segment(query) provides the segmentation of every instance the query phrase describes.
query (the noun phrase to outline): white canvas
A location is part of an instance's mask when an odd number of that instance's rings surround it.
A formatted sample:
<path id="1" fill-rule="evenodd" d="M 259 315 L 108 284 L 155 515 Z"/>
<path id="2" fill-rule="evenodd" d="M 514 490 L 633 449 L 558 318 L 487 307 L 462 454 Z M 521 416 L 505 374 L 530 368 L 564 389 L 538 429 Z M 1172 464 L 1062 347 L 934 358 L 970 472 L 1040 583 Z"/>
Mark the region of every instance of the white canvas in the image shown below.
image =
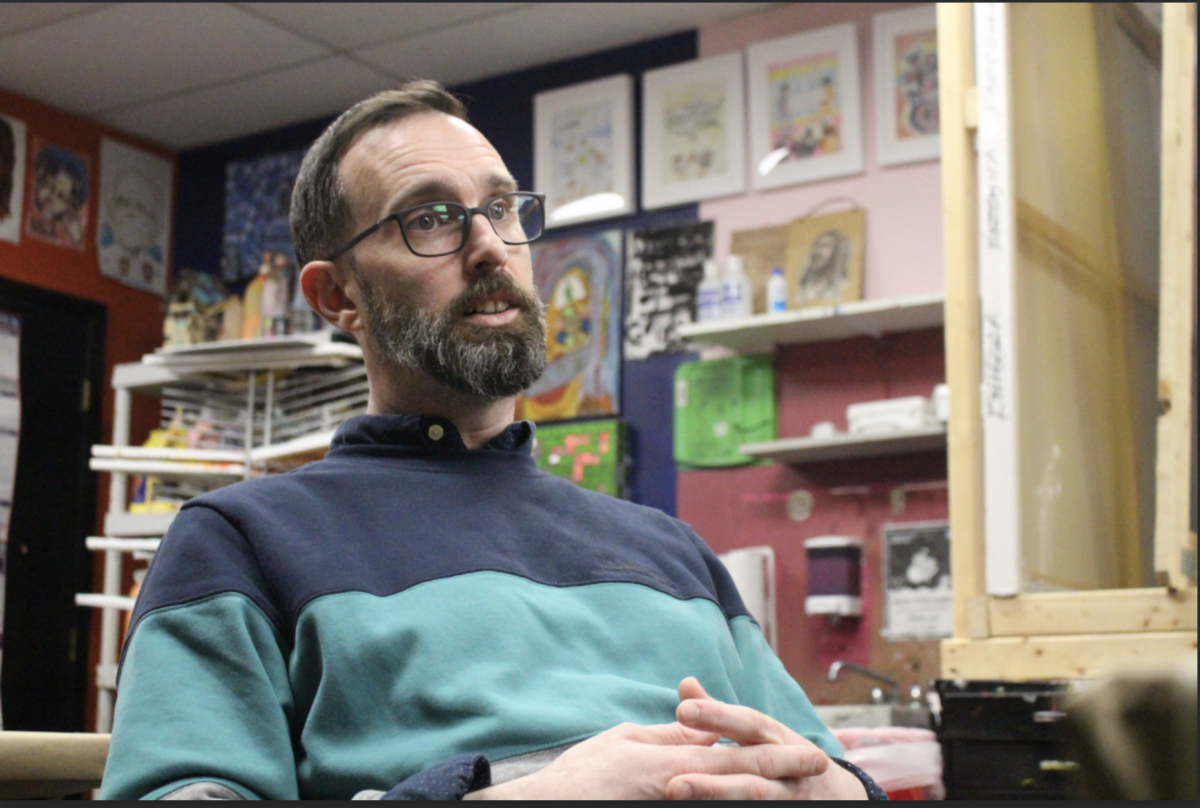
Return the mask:
<path id="1" fill-rule="evenodd" d="M 172 224 L 173 168 L 169 160 L 109 138 L 102 138 L 100 153 L 100 192 L 97 242 L 100 270 L 103 275 L 126 285 L 161 295 L 165 292 L 167 280 L 167 252 Z"/>

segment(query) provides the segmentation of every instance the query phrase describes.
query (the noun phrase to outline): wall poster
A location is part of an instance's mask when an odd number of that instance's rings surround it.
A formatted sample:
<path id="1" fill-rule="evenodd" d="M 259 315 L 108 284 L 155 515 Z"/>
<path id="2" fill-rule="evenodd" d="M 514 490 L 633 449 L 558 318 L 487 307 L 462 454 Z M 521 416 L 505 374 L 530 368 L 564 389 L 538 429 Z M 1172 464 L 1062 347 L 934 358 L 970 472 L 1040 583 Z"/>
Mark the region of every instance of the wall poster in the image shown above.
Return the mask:
<path id="1" fill-rule="evenodd" d="M 540 299 L 546 304 L 547 336 L 547 367 L 541 378 L 527 390 L 517 402 L 517 417 L 541 422 L 617 414 L 620 400 L 620 342 L 622 231 L 614 229 L 587 235 L 539 241 L 532 245 L 533 272 Z"/>
<path id="2" fill-rule="evenodd" d="M 24 121 L 0 114 L 0 240 L 19 244 L 25 186 L 26 139 L 27 129 Z"/>
<path id="3" fill-rule="evenodd" d="M 655 353 L 678 353 L 690 348 L 678 334 L 678 326 L 696 321 L 696 291 L 703 278 L 703 262 L 713 256 L 713 222 L 699 222 L 631 232 L 628 242 L 628 258 L 626 268 L 626 290 L 627 294 L 624 355 L 626 359 L 643 359 Z"/>
<path id="4" fill-rule="evenodd" d="M 168 239 L 172 229 L 173 167 L 168 159 L 108 138 L 102 138 L 100 152 L 99 209 L 97 235 L 98 254 L 101 274 L 120 283 L 160 295 L 166 291 Z"/>
<path id="5" fill-rule="evenodd" d="M 884 525 L 882 530 L 884 551 L 886 621 L 883 635 L 889 639 L 924 639 L 950 637 L 953 631 L 953 608 L 951 579 L 949 526 L 946 521 Z"/>
<path id="6" fill-rule="evenodd" d="M 875 106 L 877 157 L 882 166 L 937 159 L 940 155 L 940 121 L 939 110 L 936 13 L 934 6 L 930 5 L 879 14 L 874 17 Z"/>
<path id="7" fill-rule="evenodd" d="M 537 94 L 534 100 L 534 168 L 536 189 L 546 194 L 546 228 L 625 215 L 635 211 L 633 145 L 633 81 L 631 76 L 624 74 Z"/>
<path id="8" fill-rule="evenodd" d="M 653 209 L 738 193 L 745 191 L 744 116 L 744 75 L 742 53 L 738 52 L 709 59 L 684 63 L 646 72 L 643 77 L 642 208 Z"/>
<path id="9" fill-rule="evenodd" d="M 234 284 L 258 276 L 260 266 L 271 265 L 278 254 L 290 262 L 294 257 L 289 218 L 291 194 L 306 149 L 267 155 L 244 161 L 228 163 L 226 167 L 224 245 L 222 259 L 222 277 L 226 282 Z"/>
<path id="10" fill-rule="evenodd" d="M 534 456 L 540 469 L 554 475 L 571 481 L 584 488 L 619 498 L 625 498 L 628 444 L 625 424 L 612 418 L 539 427 L 536 433 Z"/>
<path id="11" fill-rule="evenodd" d="M 88 205 L 90 193 L 91 169 L 91 157 L 73 152 L 62 147 L 44 142 L 41 138 L 33 136 L 30 150 L 33 155 L 33 183 L 26 208 L 25 235 L 49 243 L 81 251 L 85 250 L 89 215 Z"/>
<path id="12" fill-rule="evenodd" d="M 860 173 L 863 169 L 860 93 L 856 31 L 854 23 L 847 23 L 756 44 L 748 48 L 748 79 L 750 90 L 750 149 L 755 189 L 771 188 Z"/>

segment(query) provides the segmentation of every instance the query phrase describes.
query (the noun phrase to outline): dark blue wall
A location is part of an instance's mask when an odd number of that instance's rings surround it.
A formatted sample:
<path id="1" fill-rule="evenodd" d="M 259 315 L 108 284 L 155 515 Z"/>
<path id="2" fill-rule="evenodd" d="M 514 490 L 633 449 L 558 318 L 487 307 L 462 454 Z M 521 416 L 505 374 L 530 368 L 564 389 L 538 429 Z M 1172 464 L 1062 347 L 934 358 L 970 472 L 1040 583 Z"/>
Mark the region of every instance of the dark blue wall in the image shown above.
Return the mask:
<path id="1" fill-rule="evenodd" d="M 523 188 L 533 188 L 533 98 L 540 92 L 625 72 L 638 77 L 646 70 L 697 58 L 696 32 L 690 31 L 452 88 L 467 104 L 471 121 L 495 146 Z M 333 118 L 325 118 L 182 153 L 179 159 L 179 186 L 175 240 L 175 266 L 219 273 L 224 223 L 225 164 L 262 155 L 307 147 Z M 687 356 L 661 356 L 623 363 L 621 417 L 630 427 L 634 452 L 629 495 L 635 501 L 675 514 L 676 471 L 672 458 L 672 380 L 675 367 Z M 619 227 L 629 230 L 697 220 L 697 207 L 693 205 L 556 230 L 555 235 L 586 232 Z M 640 133 L 641 82 L 635 82 L 635 132 Z M 640 158 L 638 154 L 638 190 L 640 199 Z"/>

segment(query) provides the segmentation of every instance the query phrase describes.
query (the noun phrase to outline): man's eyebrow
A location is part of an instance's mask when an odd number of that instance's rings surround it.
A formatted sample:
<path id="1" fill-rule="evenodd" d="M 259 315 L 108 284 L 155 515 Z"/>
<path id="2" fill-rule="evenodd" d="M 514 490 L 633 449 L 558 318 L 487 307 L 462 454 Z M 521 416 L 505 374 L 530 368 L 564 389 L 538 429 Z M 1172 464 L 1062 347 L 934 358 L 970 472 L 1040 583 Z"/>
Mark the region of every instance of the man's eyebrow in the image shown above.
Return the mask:
<path id="1" fill-rule="evenodd" d="M 393 212 L 425 202 L 440 201 L 455 201 L 457 197 L 456 189 L 442 180 L 432 179 L 403 190 L 392 202 L 388 208 Z M 517 190 L 519 186 L 512 174 L 495 172 L 487 177 L 486 184 L 489 193 L 505 193 Z"/>
<path id="2" fill-rule="evenodd" d="M 518 190 L 519 186 L 515 178 L 509 173 L 492 173 L 488 179 L 488 187 L 492 190 L 498 192 L 509 192 Z"/>

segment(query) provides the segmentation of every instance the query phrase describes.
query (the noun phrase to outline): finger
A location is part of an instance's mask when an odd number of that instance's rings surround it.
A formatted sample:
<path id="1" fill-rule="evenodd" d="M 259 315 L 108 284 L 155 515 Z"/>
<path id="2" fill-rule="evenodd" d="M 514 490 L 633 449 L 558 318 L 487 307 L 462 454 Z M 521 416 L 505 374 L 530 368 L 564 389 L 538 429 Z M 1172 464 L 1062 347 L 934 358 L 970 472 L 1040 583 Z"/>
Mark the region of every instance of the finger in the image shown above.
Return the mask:
<path id="1" fill-rule="evenodd" d="M 711 746 L 717 742 L 721 736 L 717 733 L 693 729 L 677 723 L 657 725 L 626 725 L 627 737 L 642 743 L 661 745 L 688 745 Z"/>
<path id="2" fill-rule="evenodd" d="M 722 775 L 688 774 L 678 776 L 669 781 L 665 793 L 666 799 L 677 800 L 777 800 L 794 799 L 798 792 L 796 780 L 772 780 L 752 775 Z"/>
<path id="3" fill-rule="evenodd" d="M 731 704 L 709 699 L 690 699 L 677 706 L 676 716 L 679 723 L 697 730 L 721 733 L 724 737 L 744 745 L 768 743 L 809 743 L 801 737 L 779 722 L 752 708 Z"/>
<path id="4" fill-rule="evenodd" d="M 812 745 L 757 744 L 750 746 L 718 745 L 710 748 L 694 749 L 688 753 L 688 761 L 683 764 L 686 768 L 680 771 L 718 775 L 748 774 L 769 779 L 803 779 L 821 775 L 829 768 L 829 760 L 826 754 Z"/>
<path id="5" fill-rule="evenodd" d="M 691 699 L 710 699 L 710 697 L 695 677 L 688 677 L 681 681 L 678 687 L 678 693 L 680 701 Z"/>

